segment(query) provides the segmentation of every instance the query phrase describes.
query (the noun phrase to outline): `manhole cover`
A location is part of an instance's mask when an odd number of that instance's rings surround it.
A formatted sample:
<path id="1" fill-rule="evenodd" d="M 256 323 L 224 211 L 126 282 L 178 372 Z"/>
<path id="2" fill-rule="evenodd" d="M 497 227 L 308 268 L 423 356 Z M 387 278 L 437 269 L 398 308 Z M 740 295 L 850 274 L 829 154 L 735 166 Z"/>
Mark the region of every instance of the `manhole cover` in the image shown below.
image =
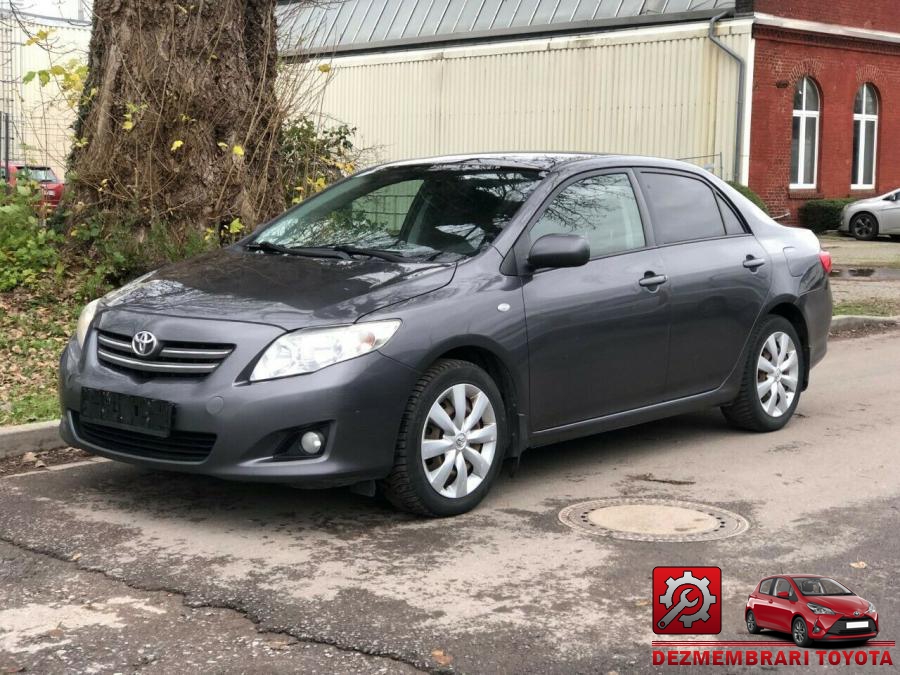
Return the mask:
<path id="1" fill-rule="evenodd" d="M 691 542 L 721 539 L 744 533 L 749 527 L 748 521 L 740 515 L 709 505 L 676 500 L 631 498 L 613 498 L 589 501 L 567 507 L 560 512 L 559 519 L 564 525 L 596 534 L 624 540 L 659 542 Z"/>

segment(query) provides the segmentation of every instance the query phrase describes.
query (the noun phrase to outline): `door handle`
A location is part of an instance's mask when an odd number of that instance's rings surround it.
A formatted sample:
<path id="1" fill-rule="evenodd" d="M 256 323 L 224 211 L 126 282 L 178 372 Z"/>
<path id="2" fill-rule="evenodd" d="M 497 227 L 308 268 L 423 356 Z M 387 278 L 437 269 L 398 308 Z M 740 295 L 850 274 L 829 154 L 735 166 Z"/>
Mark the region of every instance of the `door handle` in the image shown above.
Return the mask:
<path id="1" fill-rule="evenodd" d="M 640 286 L 653 290 L 660 285 L 667 282 L 667 276 L 663 275 L 656 275 L 649 270 L 642 279 L 638 282 Z"/>
<path id="2" fill-rule="evenodd" d="M 761 258 L 757 258 L 750 256 L 748 256 L 743 263 L 743 266 L 748 269 L 754 270 L 764 265 L 765 265 L 766 261 Z"/>

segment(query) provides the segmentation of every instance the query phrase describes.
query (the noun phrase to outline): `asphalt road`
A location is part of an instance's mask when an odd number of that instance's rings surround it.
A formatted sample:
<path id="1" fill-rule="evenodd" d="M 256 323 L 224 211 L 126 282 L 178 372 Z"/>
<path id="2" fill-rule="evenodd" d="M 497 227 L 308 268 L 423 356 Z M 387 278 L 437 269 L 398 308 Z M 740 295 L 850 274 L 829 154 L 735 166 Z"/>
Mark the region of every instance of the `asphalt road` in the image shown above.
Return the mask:
<path id="1" fill-rule="evenodd" d="M 448 669 L 474 673 L 652 672 L 650 586 L 654 566 L 696 564 L 723 568 L 723 639 L 748 639 L 741 616 L 745 598 L 760 577 L 783 570 L 832 575 L 877 604 L 884 623 L 880 639 L 896 639 L 900 606 L 897 597 L 900 421 L 900 332 L 834 342 L 800 404 L 798 417 L 782 432 L 759 436 L 730 430 L 715 410 L 529 452 L 515 477 L 504 476 L 478 511 L 452 520 L 422 520 L 398 514 L 379 503 L 341 491 L 303 492 L 284 487 L 233 484 L 201 478 L 156 473 L 108 462 L 0 479 L 0 668 L 23 667 L 30 671 L 159 672 L 211 670 L 217 672 L 395 672 Z M 689 499 L 736 511 L 751 522 L 747 533 L 722 541 L 674 544 L 629 542 L 573 531 L 557 522 L 560 508 L 579 501 L 618 495 Z"/>

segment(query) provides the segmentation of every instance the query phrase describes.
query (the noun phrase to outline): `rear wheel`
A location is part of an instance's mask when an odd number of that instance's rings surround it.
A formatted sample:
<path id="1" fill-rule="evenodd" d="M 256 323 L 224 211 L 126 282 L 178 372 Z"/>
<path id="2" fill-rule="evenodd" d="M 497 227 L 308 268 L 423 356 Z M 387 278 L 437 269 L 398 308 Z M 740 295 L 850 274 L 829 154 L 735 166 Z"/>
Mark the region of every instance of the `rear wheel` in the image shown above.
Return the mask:
<path id="1" fill-rule="evenodd" d="M 782 316 L 770 316 L 761 323 L 755 334 L 745 366 L 741 388 L 737 398 L 729 405 L 721 408 L 726 419 L 736 427 L 761 432 L 775 431 L 784 427 L 793 415 L 799 402 L 805 365 L 802 344 L 792 324 Z"/>
<path id="2" fill-rule="evenodd" d="M 850 223 L 850 232 L 856 239 L 864 241 L 870 241 L 875 239 L 878 235 L 879 228 L 877 219 L 871 213 L 860 213 L 853 217 Z"/>
<path id="3" fill-rule="evenodd" d="M 469 362 L 448 359 L 438 361 L 426 371 L 415 387 L 402 421 L 392 472 L 383 484 L 386 496 L 395 506 L 403 510 L 434 517 L 456 515 L 471 510 L 483 499 L 498 473 L 506 447 L 507 427 L 502 397 L 496 385 L 486 372 Z"/>
<path id="4" fill-rule="evenodd" d="M 747 628 L 749 633 L 754 634 L 758 634 L 762 631 L 757 623 L 755 616 L 752 610 L 747 612 L 746 618 L 746 622 Z"/>

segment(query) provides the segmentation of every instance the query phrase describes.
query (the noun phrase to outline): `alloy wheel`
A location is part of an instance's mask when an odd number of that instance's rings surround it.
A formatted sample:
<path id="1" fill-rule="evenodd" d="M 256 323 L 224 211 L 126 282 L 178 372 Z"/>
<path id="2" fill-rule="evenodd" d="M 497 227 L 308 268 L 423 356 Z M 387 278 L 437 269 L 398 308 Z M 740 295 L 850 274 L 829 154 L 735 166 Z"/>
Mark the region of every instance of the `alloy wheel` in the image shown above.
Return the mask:
<path id="1" fill-rule="evenodd" d="M 755 617 L 753 613 L 749 612 L 747 616 L 746 623 L 747 623 L 748 631 L 752 633 L 755 631 L 756 627 Z"/>
<path id="2" fill-rule="evenodd" d="M 488 475 L 495 457 L 497 444 L 497 423 L 494 409 L 486 393 L 474 385 L 461 383 L 451 386 L 439 395 L 429 410 L 421 439 L 421 459 L 428 482 L 437 493 L 447 498 L 462 498 L 472 493 Z"/>
<path id="3" fill-rule="evenodd" d="M 870 237 L 876 232 L 876 223 L 874 217 L 868 214 L 863 214 L 858 216 L 854 221 L 853 230 L 854 235 L 860 238 L 865 238 Z"/>
<path id="4" fill-rule="evenodd" d="M 805 623 L 802 619 L 799 619 L 794 621 L 793 630 L 793 638 L 796 644 L 801 645 L 805 643 L 807 635 L 807 631 Z"/>
<path id="5" fill-rule="evenodd" d="M 800 371 L 800 362 L 795 344 L 789 335 L 781 331 L 771 334 L 763 345 L 758 359 L 757 370 L 757 392 L 759 400 L 765 413 L 772 417 L 781 417 L 790 409 L 798 390 Z"/>

